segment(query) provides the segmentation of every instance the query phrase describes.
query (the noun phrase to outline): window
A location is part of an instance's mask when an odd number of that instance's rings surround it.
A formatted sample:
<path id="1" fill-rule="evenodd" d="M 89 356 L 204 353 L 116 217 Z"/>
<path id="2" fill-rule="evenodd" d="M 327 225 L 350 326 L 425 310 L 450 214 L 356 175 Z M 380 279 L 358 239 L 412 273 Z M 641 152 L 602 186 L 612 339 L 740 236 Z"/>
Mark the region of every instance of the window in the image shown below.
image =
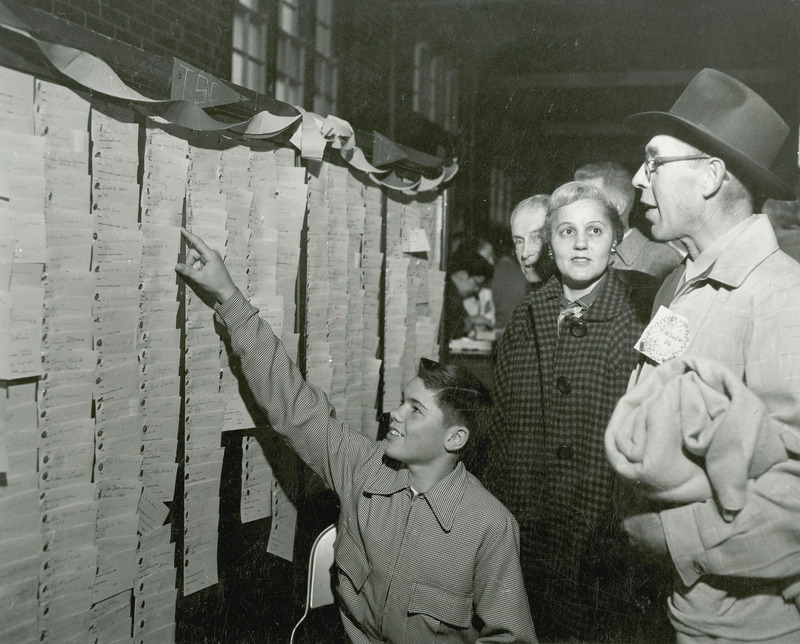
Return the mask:
<path id="1" fill-rule="evenodd" d="M 420 113 L 427 114 L 427 95 L 428 97 L 427 73 L 429 61 L 428 46 L 426 42 L 418 42 L 415 47 L 414 57 L 413 88 L 413 111 Z"/>
<path id="2" fill-rule="evenodd" d="M 337 105 L 338 85 L 338 66 L 333 57 L 333 46 L 332 39 L 334 4 L 334 0 L 317 0 L 317 10 L 315 26 L 315 38 L 316 48 L 314 100 L 313 110 L 321 115 L 335 114 Z"/>
<path id="3" fill-rule="evenodd" d="M 304 101 L 305 47 L 299 33 L 299 21 L 300 15 L 299 0 L 279 0 L 278 11 L 278 41 L 275 90 L 275 99 L 295 105 L 302 105 Z"/>
<path id="4" fill-rule="evenodd" d="M 265 92 L 267 71 L 266 67 L 267 51 L 267 15 L 266 0 L 236 0 L 234 11 L 232 69 L 231 80 L 235 83 L 261 93 Z"/>
<path id="5" fill-rule="evenodd" d="M 448 131 L 454 131 L 457 126 L 458 96 L 458 74 L 449 56 L 432 56 L 428 44 L 424 42 L 418 42 L 415 47 L 414 56 L 413 91 L 413 109 L 444 129 Z"/>

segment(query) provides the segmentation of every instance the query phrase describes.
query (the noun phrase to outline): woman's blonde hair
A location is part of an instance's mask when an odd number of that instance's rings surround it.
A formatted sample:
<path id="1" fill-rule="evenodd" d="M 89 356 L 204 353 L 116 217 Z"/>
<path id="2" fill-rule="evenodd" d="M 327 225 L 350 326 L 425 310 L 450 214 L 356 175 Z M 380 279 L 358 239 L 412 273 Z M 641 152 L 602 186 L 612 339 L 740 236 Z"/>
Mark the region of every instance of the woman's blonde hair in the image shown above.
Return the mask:
<path id="1" fill-rule="evenodd" d="M 592 185 L 576 181 L 571 181 L 557 188 L 550 197 L 550 203 L 545 217 L 545 221 L 539 233 L 541 241 L 549 246 L 552 229 L 552 224 L 555 214 L 559 209 L 582 200 L 594 200 L 601 204 L 612 226 L 615 244 L 622 240 L 624 233 L 624 226 L 620 214 L 612 201 L 598 188 Z"/>

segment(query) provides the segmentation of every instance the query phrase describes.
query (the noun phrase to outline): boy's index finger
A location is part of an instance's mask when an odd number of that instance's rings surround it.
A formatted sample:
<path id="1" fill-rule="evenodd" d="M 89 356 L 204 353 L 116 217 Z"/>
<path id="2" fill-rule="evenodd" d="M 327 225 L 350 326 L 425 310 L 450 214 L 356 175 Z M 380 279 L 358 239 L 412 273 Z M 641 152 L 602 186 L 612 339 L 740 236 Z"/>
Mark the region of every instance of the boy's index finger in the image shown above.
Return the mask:
<path id="1" fill-rule="evenodd" d="M 201 257 L 205 260 L 212 252 L 210 248 L 202 239 L 182 227 L 181 229 L 181 233 L 191 247 L 197 250 Z"/>

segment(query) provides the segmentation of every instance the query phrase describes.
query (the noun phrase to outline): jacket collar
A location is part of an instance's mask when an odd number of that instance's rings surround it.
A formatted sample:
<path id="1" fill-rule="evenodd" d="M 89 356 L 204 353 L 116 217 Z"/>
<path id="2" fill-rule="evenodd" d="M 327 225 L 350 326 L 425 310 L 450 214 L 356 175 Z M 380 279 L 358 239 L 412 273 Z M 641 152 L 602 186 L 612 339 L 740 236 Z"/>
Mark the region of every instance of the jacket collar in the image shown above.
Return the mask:
<path id="1" fill-rule="evenodd" d="M 625 305 L 628 288 L 618 276 L 617 272 L 609 266 L 607 277 L 600 292 L 592 305 L 583 316 L 584 321 L 604 321 L 612 319 L 618 315 Z M 563 290 L 559 275 L 555 275 L 538 291 L 545 300 L 554 300 L 559 304 Z M 536 310 L 536 306 L 532 296 L 528 304 Z"/>
<path id="2" fill-rule="evenodd" d="M 425 493 L 421 495 L 427 502 L 443 531 L 448 532 L 452 529 L 457 507 L 465 492 L 467 479 L 467 470 L 460 461 L 453 471 L 446 476 Z M 379 468 L 367 481 L 364 487 L 364 493 L 385 496 L 390 496 L 410 489 L 408 471 L 406 467 L 401 466 L 395 469 L 384 462 L 384 466 Z"/>
<path id="3" fill-rule="evenodd" d="M 644 236 L 638 229 L 632 227 L 627 231 L 625 236 L 621 242 L 616 246 L 616 258 L 628 268 L 632 267 L 640 255 L 642 247 L 641 241 Z"/>
<path id="4" fill-rule="evenodd" d="M 777 239 L 767 215 L 759 214 L 751 217 L 747 226 L 719 256 L 705 275 L 709 279 L 733 288 L 738 288 L 745 280 L 749 274 L 769 256 L 775 253 L 778 249 Z"/>

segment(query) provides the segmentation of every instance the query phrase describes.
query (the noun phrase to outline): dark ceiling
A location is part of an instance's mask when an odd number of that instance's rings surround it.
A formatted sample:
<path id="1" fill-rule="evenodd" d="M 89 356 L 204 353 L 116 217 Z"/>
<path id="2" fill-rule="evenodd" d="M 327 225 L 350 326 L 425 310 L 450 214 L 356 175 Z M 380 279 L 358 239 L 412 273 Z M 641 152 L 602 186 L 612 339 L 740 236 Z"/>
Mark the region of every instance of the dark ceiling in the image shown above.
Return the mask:
<path id="1" fill-rule="evenodd" d="M 460 71 L 462 114 L 467 114 L 471 151 L 505 169 L 521 193 L 551 190 L 554 184 L 568 179 L 577 164 L 612 157 L 635 169 L 643 148 L 621 123 L 625 116 L 641 110 L 668 109 L 691 78 L 703 67 L 713 67 L 734 75 L 766 97 L 793 128 L 792 143 L 782 159 L 785 175 L 796 171 L 797 123 L 800 112 L 799 8 L 795 0 L 398 0 L 394 4 L 397 29 L 408 33 L 416 27 L 402 18 L 422 14 L 440 53 L 451 51 Z M 473 164 L 472 174 L 481 172 L 480 166 Z"/>

